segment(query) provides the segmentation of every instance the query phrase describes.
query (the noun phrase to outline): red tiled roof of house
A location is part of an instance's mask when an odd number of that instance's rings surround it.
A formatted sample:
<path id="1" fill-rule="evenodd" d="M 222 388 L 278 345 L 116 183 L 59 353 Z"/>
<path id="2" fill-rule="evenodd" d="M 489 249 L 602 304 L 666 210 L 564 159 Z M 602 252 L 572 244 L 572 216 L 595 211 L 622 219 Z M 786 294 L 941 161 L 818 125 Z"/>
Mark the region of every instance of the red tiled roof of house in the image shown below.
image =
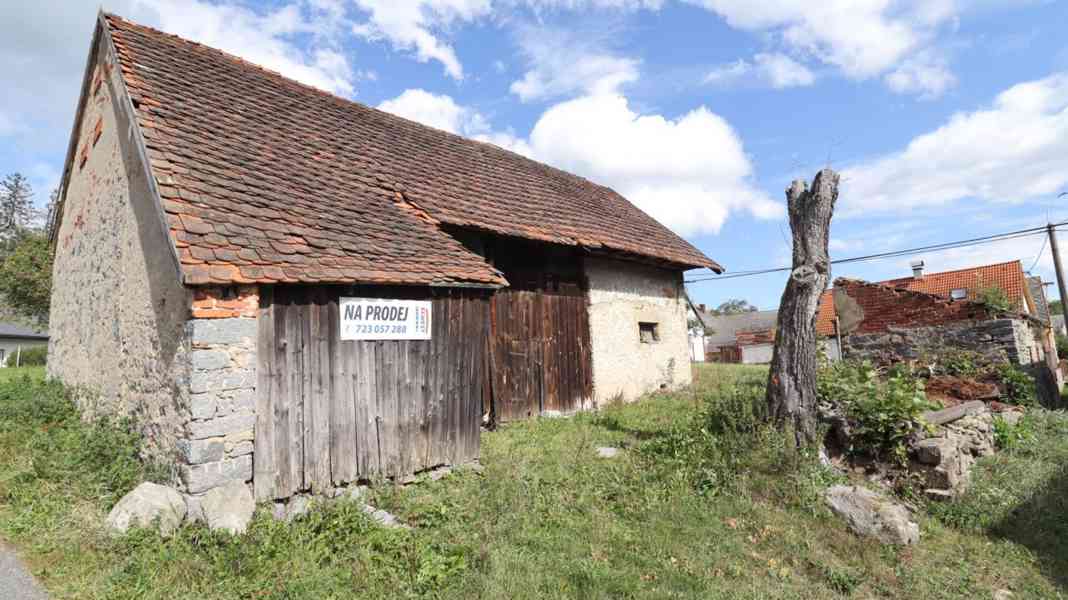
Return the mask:
<path id="1" fill-rule="evenodd" d="M 966 299 L 975 300 L 977 290 L 992 286 L 1000 287 L 1014 306 L 1020 307 L 1027 306 L 1027 283 L 1020 260 L 935 273 L 924 274 L 920 277 L 907 277 L 884 281 L 877 284 L 887 287 L 931 294 L 949 299 L 952 289 L 967 289 Z M 817 334 L 823 336 L 833 335 L 835 312 L 832 290 L 827 290 L 821 295 L 819 311 L 817 315 Z"/>
<path id="2" fill-rule="evenodd" d="M 104 15 L 139 122 L 187 282 L 257 281 L 420 283 L 462 282 L 507 283 L 495 269 L 441 230 L 442 224 L 472 228 L 500 234 L 656 259 L 681 268 L 720 266 L 611 190 L 488 144 L 472 141 L 316 90 L 217 50 L 111 16 Z"/>

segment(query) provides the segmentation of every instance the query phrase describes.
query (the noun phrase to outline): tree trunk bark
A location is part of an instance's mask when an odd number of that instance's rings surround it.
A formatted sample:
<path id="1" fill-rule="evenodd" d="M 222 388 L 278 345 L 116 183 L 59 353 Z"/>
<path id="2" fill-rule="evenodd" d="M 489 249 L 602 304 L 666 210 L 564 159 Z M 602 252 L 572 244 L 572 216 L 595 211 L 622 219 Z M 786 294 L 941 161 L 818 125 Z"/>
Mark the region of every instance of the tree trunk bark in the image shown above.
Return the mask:
<path id="1" fill-rule="evenodd" d="M 816 435 L 816 394 L 817 344 L 815 324 L 819 300 L 829 281 L 830 269 L 828 250 L 829 227 L 838 193 L 839 175 L 831 169 L 824 169 L 817 174 L 810 189 L 804 180 L 795 180 L 786 192 L 793 243 L 792 270 L 781 300 L 778 313 L 775 341 L 766 395 L 770 419 L 782 427 L 792 427 L 798 447 L 814 442 Z"/>

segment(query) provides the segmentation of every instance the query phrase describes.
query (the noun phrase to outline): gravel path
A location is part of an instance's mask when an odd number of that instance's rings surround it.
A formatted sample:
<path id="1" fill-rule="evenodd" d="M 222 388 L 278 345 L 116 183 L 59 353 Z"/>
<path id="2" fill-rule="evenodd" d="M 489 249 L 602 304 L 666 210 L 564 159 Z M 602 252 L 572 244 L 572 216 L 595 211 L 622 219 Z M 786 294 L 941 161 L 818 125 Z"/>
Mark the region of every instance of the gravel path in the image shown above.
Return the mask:
<path id="1" fill-rule="evenodd" d="M 0 542 L 0 598 L 7 600 L 47 600 L 48 596 L 21 562 L 13 550 L 8 546 Z"/>

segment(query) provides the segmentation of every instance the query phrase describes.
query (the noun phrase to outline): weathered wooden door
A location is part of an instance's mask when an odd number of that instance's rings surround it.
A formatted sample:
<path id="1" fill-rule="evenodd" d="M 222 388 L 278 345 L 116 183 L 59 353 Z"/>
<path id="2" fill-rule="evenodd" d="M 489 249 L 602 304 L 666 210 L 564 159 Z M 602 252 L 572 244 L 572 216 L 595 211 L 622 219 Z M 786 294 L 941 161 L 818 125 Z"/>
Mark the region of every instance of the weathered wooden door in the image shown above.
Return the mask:
<path id="1" fill-rule="evenodd" d="M 587 306 L 584 292 L 578 285 L 558 284 L 534 289 L 503 289 L 494 294 L 491 303 L 493 334 L 491 349 L 492 377 L 492 393 L 496 418 L 501 421 L 515 420 L 537 415 L 546 410 L 569 412 L 580 409 L 592 395 L 592 373 Z"/>
<path id="2" fill-rule="evenodd" d="M 484 365 L 485 340 L 488 336 L 488 299 L 480 292 L 448 290 L 433 293 L 432 340 L 340 341 L 338 302 L 343 288 L 287 286 L 262 289 L 259 319 L 257 413 L 254 460 L 254 485 L 258 500 L 285 498 L 303 490 L 320 491 L 377 474 L 400 476 L 438 465 L 463 462 L 478 457 Z M 431 299 L 429 291 L 375 288 L 345 289 L 346 296 Z"/>

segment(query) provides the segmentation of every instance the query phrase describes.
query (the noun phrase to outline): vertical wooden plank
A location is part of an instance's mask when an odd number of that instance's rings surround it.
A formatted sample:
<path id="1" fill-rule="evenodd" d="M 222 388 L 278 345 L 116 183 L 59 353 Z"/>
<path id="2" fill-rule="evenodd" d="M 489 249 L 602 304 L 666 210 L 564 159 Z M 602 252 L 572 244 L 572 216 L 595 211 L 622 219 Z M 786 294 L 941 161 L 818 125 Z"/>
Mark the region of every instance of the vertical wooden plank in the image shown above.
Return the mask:
<path id="1" fill-rule="evenodd" d="M 279 462 L 285 465 L 279 472 L 278 493 L 287 498 L 303 487 L 303 475 L 303 386 L 302 329 L 301 298 L 295 289 L 289 288 L 286 295 L 285 317 L 281 324 L 284 328 L 284 343 L 281 349 L 284 353 L 285 367 L 284 376 L 285 380 L 284 395 L 280 397 L 282 408 L 282 418 L 277 425 L 285 430 L 286 447 L 275 446 Z"/>
<path id="2" fill-rule="evenodd" d="M 448 328 L 448 314 L 447 309 L 450 299 L 446 292 L 435 298 L 433 306 L 434 318 L 432 325 L 432 337 L 434 352 L 434 364 L 431 415 L 431 461 L 435 464 L 442 464 L 446 462 L 446 456 L 443 450 L 445 442 L 444 425 L 444 416 L 448 400 L 448 394 L 446 386 L 448 370 L 447 334 Z"/>
<path id="3" fill-rule="evenodd" d="M 324 291 L 321 285 L 310 289 L 307 300 L 308 322 L 307 330 L 309 334 L 305 341 L 306 353 L 309 362 L 306 367 L 310 389 L 306 395 L 306 401 L 311 409 L 305 412 L 311 416 L 310 425 L 305 428 L 310 433 L 305 441 L 305 474 L 306 484 L 317 494 L 330 489 L 330 459 L 329 452 L 330 442 L 329 387 L 330 365 L 326 327 L 328 316 Z"/>
<path id="4" fill-rule="evenodd" d="M 331 363 L 330 410 L 331 426 L 330 451 L 331 479 L 336 484 L 346 483 L 358 479 L 356 424 L 356 412 L 351 389 L 353 381 L 351 369 L 351 362 L 348 358 L 345 344 L 339 340 L 340 319 L 338 297 L 335 293 L 328 298 L 328 343 L 330 347 Z"/>
<path id="5" fill-rule="evenodd" d="M 256 421 L 254 433 L 254 467 L 253 486 L 257 501 L 267 501 L 276 497 L 275 479 L 276 475 L 275 453 L 274 408 L 273 403 L 275 367 L 275 334 L 273 320 L 273 286 L 260 286 L 260 303 L 257 313 L 257 374 L 256 397 Z"/>
<path id="6" fill-rule="evenodd" d="M 290 329 L 289 320 L 293 317 L 290 310 L 290 299 L 287 288 L 276 288 L 274 301 L 275 351 L 275 363 L 277 371 L 272 402 L 273 407 L 275 436 L 275 463 L 276 467 L 275 486 L 276 497 L 283 498 L 287 497 L 292 493 L 291 484 L 292 477 L 290 460 L 291 432 L 290 414 L 292 407 L 291 387 L 292 379 L 290 355 L 293 342 L 290 337 Z"/>

